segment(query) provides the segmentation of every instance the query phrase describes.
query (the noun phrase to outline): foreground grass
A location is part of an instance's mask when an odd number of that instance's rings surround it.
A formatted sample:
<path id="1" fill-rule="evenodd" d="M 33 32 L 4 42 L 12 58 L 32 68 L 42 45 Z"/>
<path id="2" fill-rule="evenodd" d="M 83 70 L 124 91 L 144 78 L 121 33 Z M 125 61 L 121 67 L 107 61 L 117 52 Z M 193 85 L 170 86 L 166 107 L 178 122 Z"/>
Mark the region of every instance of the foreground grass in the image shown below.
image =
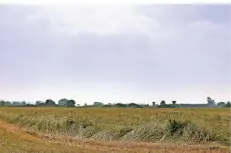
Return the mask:
<path id="1" fill-rule="evenodd" d="M 230 144 L 230 129 L 229 125 L 230 121 L 230 110 L 226 108 L 202 109 L 144 109 L 100 108 L 8 108 L 4 108 L 0 108 L 0 119 L 12 123 L 16 124 L 29 130 L 31 134 L 42 133 L 57 136 L 70 136 L 76 139 L 83 139 L 87 138 L 93 140 L 118 140 L 129 141 L 156 142 L 158 143 L 163 142 L 167 143 L 175 142 L 191 144 L 198 144 L 208 142 L 217 142 L 228 147 Z"/>
<path id="2" fill-rule="evenodd" d="M 26 152 L 31 153 L 36 152 L 36 153 L 40 152 L 47 153 L 45 152 L 54 153 L 76 153 L 74 152 L 83 153 L 87 153 L 91 152 L 102 153 L 114 152 L 125 153 L 160 153 L 158 152 L 170 153 L 224 153 L 228 152 L 228 148 L 223 148 L 219 146 L 204 144 L 193 146 L 184 145 L 180 144 L 170 144 L 152 143 L 132 142 L 112 141 L 108 142 L 102 141 L 84 140 L 78 141 L 71 138 L 63 137 L 58 138 L 44 137 L 42 135 L 38 136 L 31 135 L 21 130 L 18 126 L 0 121 L 0 152 L 3 153 L 15 152 L 19 153 L 23 152 L 24 153 Z"/>

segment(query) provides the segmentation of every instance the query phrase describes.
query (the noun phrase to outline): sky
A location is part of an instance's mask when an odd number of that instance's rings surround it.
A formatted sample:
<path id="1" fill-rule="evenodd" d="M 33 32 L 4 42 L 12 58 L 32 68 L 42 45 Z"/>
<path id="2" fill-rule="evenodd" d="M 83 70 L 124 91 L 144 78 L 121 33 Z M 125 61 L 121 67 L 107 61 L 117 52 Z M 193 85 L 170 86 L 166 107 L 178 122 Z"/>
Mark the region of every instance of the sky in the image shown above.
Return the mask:
<path id="1" fill-rule="evenodd" d="M 163 100 L 170 104 L 173 99 L 180 103 L 205 103 L 208 96 L 212 97 L 216 102 L 231 100 L 231 35 L 230 31 L 231 23 L 231 5 L 201 5 L 162 5 L 158 4 L 134 5 L 130 4 L 118 5 L 103 4 L 95 5 L 67 5 L 9 5 L 0 4 L 0 99 L 7 100 L 25 100 L 33 103 L 37 100 L 45 100 L 49 98 L 57 101 L 62 98 L 74 99 L 78 104 L 91 103 L 98 101 L 106 103 L 128 103 L 132 102 L 139 103 L 150 103 L 154 101 L 158 103 Z"/>

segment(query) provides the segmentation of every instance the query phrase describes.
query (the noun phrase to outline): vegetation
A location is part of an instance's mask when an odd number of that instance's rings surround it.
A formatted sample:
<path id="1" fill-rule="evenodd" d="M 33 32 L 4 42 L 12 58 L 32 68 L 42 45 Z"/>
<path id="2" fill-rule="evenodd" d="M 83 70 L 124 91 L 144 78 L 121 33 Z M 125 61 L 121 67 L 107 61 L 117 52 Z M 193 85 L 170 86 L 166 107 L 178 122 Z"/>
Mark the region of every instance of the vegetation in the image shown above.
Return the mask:
<path id="1" fill-rule="evenodd" d="M 229 100 L 225 106 L 226 107 L 231 107 L 231 102 L 230 104 Z"/>
<path id="2" fill-rule="evenodd" d="M 111 152 L 133 153 L 138 152 L 150 153 L 161 152 L 168 152 L 211 153 L 219 153 L 228 152 L 230 143 L 229 139 L 231 134 L 229 125 L 230 121 L 230 108 L 202 108 L 198 109 L 178 108 L 160 108 L 156 109 L 150 108 L 124 108 L 80 107 L 75 108 L 53 107 L 0 107 L 0 152 L 13 152 L 16 150 L 20 152 L 76 152 L 76 151 L 85 153 L 90 152 L 102 153 Z"/>
<path id="3" fill-rule="evenodd" d="M 230 136 L 231 134 L 229 125 L 230 121 L 230 102 L 218 102 L 217 105 L 212 98 L 208 97 L 207 104 L 178 104 L 177 101 L 173 101 L 168 105 L 166 101 L 162 100 L 159 105 L 152 101 L 152 105 L 131 103 L 125 104 L 124 103 L 106 104 L 102 102 L 95 102 L 91 105 L 84 104 L 82 107 L 73 100 L 62 98 L 57 103 L 51 99 L 47 99 L 45 102 L 41 101 L 36 101 L 34 105 L 24 101 L 20 102 L 14 101 L 12 102 L 0 100 L 0 134 L 4 136 L 0 138 L 0 152 L 13 152 L 12 148 L 19 148 L 16 150 L 31 152 L 35 151 L 50 152 L 75 152 L 76 148 L 84 152 L 110 152 L 114 151 L 121 152 L 153 152 L 154 148 L 158 147 L 159 152 L 167 152 L 166 143 L 168 148 L 174 149 L 181 144 L 186 146 L 178 148 L 176 152 L 204 152 L 225 152 L 230 144 Z M 19 135 L 24 139 L 15 145 L 11 145 L 10 141 L 15 143 L 15 139 L 19 139 Z M 205 144 L 208 150 L 198 149 L 198 144 Z M 87 149 L 81 146 L 86 141 L 90 141 Z M 102 150 L 98 150 L 101 145 L 109 146 Z M 143 142 L 142 146 L 150 149 L 145 150 L 141 147 L 137 147 Z M 211 143 L 212 148 L 218 148 L 216 151 L 206 145 Z M 6 124 L 12 124 L 12 126 L 3 128 Z M 188 146 L 193 146 L 195 148 L 190 150 Z M 194 109 L 188 109 L 193 107 L 201 107 Z M 34 147 L 29 148 L 28 145 L 33 145 Z M 113 140 L 110 145 L 108 140 Z M 175 145 L 174 148 L 168 146 Z M 20 131 L 21 127 L 24 131 Z M 38 147 L 42 145 L 42 149 Z M 121 146 L 125 147 L 122 150 Z M 15 128 L 17 132 L 14 132 Z"/>
<path id="4" fill-rule="evenodd" d="M 65 137 L 56 138 L 52 138 L 43 136 L 32 135 L 25 132 L 21 130 L 17 126 L 10 124 L 0 122 L 0 152 L 5 153 L 16 152 L 30 153 L 34 152 L 53 153 L 86 153 L 92 152 L 97 153 L 107 153 L 111 152 L 128 153 L 158 153 L 162 152 L 167 153 L 177 153 L 181 152 L 194 153 L 221 153 L 228 152 L 228 148 L 224 148 L 220 146 L 213 146 L 202 144 L 204 145 L 190 146 L 182 144 L 181 145 L 167 144 L 144 143 L 115 141 L 99 141 L 85 140 L 81 141 L 77 140 L 69 139 Z"/>
<path id="5" fill-rule="evenodd" d="M 223 102 L 218 102 L 216 105 L 215 100 L 211 99 L 213 98 L 207 97 L 207 104 L 177 104 L 177 101 L 172 101 L 172 103 L 170 104 L 168 104 L 164 101 L 166 100 L 162 100 L 159 105 L 154 102 L 152 102 L 152 106 L 149 106 L 149 104 L 141 104 L 131 103 L 127 104 L 121 103 L 117 103 L 113 104 L 109 103 L 110 104 L 105 104 L 102 102 L 94 102 L 93 105 L 87 105 L 86 103 L 82 106 L 81 106 L 78 104 L 73 100 L 69 100 L 65 98 L 59 100 L 57 105 L 56 102 L 51 99 L 48 99 L 44 102 L 40 101 L 36 101 L 35 104 L 29 104 L 24 101 L 22 102 L 12 102 L 0 100 L 0 106 L 5 106 L 30 107 L 44 106 L 49 107 L 59 106 L 62 107 L 76 107 L 77 104 L 77 107 L 111 107 L 128 108 L 148 108 L 152 107 L 159 108 L 170 108 L 189 107 L 201 107 L 199 108 L 208 107 L 231 107 L 231 105 L 229 101 L 227 103 Z"/>
<path id="6" fill-rule="evenodd" d="M 182 109 L 178 108 L 172 109 L 155 109 L 145 108 L 141 109 L 137 108 L 123 109 L 125 108 L 71 108 L 20 108 L 2 107 L 0 110 L 0 119 L 12 123 L 16 124 L 29 130 L 38 133 L 40 132 L 54 135 L 69 136 L 76 138 L 89 138 L 95 140 L 123 140 L 127 141 L 162 142 L 170 142 L 183 141 L 188 143 L 219 142 L 224 145 L 229 145 L 229 139 L 230 133 L 229 129 L 230 115 L 229 109 L 226 108 L 218 109 L 213 108 L 209 109 Z"/>

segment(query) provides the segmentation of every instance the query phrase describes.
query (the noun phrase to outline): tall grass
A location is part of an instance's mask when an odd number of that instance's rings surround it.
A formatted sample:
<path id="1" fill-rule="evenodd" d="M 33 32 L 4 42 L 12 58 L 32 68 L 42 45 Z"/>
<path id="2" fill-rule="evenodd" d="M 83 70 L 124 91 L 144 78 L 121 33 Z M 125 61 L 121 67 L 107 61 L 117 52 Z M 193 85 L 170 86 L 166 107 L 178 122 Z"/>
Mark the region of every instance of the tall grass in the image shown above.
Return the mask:
<path id="1" fill-rule="evenodd" d="M 132 109 L 114 108 L 8 108 L 0 108 L 0 119 L 9 122 L 14 123 L 27 128 L 36 132 L 41 132 L 56 135 L 68 135 L 77 138 L 87 138 L 101 140 L 112 140 L 135 141 L 163 142 L 168 141 L 183 141 L 189 143 L 196 143 L 212 141 L 218 141 L 224 144 L 229 144 L 229 139 L 230 133 L 229 129 L 230 115 L 229 109 L 218 108 L 214 109 L 140 109 L 130 108 Z"/>

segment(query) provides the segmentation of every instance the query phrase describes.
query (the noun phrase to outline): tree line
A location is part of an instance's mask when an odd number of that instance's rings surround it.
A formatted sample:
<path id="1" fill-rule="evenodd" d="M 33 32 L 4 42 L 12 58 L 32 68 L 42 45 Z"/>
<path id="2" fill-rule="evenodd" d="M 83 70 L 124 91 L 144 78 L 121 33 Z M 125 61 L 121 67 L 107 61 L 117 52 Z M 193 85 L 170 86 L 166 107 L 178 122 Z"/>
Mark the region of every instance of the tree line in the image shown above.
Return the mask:
<path id="1" fill-rule="evenodd" d="M 57 106 L 62 106 L 71 107 L 75 107 L 76 103 L 75 101 L 71 99 L 69 100 L 65 98 L 61 99 L 60 99 L 56 105 L 56 102 L 55 101 L 51 99 L 47 99 L 45 102 L 41 101 L 36 101 L 35 104 L 31 104 L 27 102 L 23 101 L 24 102 L 19 102 L 15 101 L 13 102 L 5 101 L 1 100 L 0 102 L 0 106 L 19 106 L 17 107 L 21 106 L 25 107 L 26 106 L 42 106 L 40 107 L 45 106 L 43 107 L 48 106 L 54 107 Z"/>
<path id="2" fill-rule="evenodd" d="M 207 98 L 207 104 L 177 104 L 177 101 L 173 101 L 169 104 L 167 104 L 165 100 L 162 100 L 159 105 L 154 102 L 152 102 L 152 105 L 146 104 L 142 104 L 130 103 L 126 104 L 122 103 L 118 103 L 110 104 L 112 103 L 105 104 L 102 102 L 95 102 L 91 105 L 86 104 L 86 103 L 82 106 L 81 106 L 74 101 L 73 99 L 69 99 L 63 98 L 59 100 L 57 104 L 56 103 L 55 101 L 51 99 L 47 99 L 45 102 L 41 101 L 36 101 L 35 104 L 31 104 L 24 101 L 20 102 L 15 101 L 13 102 L 5 101 L 1 100 L 0 102 L 0 106 L 6 106 L 25 107 L 111 107 L 130 108 L 147 108 L 151 107 L 160 108 L 170 108 L 189 107 L 231 107 L 231 105 L 229 101 L 225 103 L 226 102 L 219 102 L 216 104 L 214 100 L 212 98 L 208 97 Z"/>

